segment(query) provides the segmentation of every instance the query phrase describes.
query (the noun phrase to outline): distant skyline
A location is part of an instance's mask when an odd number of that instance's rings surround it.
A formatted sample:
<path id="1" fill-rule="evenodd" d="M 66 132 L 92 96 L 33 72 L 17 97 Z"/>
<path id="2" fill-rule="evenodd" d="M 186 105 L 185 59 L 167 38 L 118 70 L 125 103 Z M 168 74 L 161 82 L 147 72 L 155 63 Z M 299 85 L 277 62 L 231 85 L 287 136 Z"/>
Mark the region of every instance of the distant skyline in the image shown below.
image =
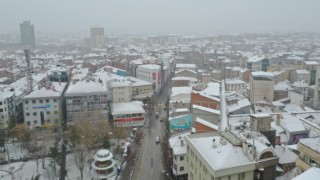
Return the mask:
<path id="1" fill-rule="evenodd" d="M 90 27 L 100 26 L 105 28 L 105 34 L 165 34 L 171 33 L 190 34 L 223 34 L 249 32 L 263 33 L 268 32 L 320 32 L 320 13 L 319 9 L 320 5 L 320 0 L 310 0 L 306 1 L 296 0 L 200 0 L 163 0 L 159 1 L 155 0 L 30 0 L 26 1 L 16 0 L 1 0 L 0 25 L 1 23 L 0 34 L 15 33 L 19 33 L 19 24 L 25 20 L 29 20 L 34 24 L 36 33 L 78 33 L 90 35 Z"/>

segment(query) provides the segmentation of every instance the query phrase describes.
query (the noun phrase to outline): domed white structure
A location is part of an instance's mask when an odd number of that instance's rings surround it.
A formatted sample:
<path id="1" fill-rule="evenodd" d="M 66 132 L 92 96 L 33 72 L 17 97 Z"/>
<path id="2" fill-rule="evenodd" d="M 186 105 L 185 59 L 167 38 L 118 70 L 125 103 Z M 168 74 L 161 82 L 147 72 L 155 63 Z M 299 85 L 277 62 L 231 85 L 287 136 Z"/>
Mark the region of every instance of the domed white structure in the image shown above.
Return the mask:
<path id="1" fill-rule="evenodd" d="M 114 159 L 113 158 L 113 154 L 107 150 L 106 149 L 102 149 L 98 151 L 93 157 L 94 160 L 91 165 L 92 169 L 90 170 L 90 174 L 93 178 L 98 179 L 109 179 L 116 176 L 117 172 L 116 164 Z"/>

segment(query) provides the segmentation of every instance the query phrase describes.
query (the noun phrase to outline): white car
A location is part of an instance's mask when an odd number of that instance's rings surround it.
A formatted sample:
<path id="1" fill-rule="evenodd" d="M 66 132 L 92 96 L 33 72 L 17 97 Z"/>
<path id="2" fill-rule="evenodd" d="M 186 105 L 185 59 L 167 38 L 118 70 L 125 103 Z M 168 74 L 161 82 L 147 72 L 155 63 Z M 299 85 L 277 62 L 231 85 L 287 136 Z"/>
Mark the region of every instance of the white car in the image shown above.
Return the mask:
<path id="1" fill-rule="evenodd" d="M 155 140 L 156 143 L 160 143 L 160 137 L 157 136 Z"/>

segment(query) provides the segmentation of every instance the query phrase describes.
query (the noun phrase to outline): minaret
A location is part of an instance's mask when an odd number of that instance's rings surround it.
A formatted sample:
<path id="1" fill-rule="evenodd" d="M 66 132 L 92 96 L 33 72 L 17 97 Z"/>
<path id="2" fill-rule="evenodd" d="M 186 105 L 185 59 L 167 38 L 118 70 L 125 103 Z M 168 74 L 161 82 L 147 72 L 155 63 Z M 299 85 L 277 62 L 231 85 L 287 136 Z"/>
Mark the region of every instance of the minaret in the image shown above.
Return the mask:
<path id="1" fill-rule="evenodd" d="M 228 129 L 229 124 L 227 114 L 228 114 L 227 107 L 226 99 L 225 88 L 225 80 L 223 80 L 222 79 L 221 84 L 220 91 L 221 89 L 220 96 L 220 117 L 219 128 L 219 132 L 222 132 L 226 130 L 227 129 Z"/>
<path id="2" fill-rule="evenodd" d="M 317 65 L 316 77 L 315 88 L 314 92 L 314 96 L 313 107 L 316 109 L 318 109 L 319 101 L 319 78 L 320 68 L 320 64 Z"/>

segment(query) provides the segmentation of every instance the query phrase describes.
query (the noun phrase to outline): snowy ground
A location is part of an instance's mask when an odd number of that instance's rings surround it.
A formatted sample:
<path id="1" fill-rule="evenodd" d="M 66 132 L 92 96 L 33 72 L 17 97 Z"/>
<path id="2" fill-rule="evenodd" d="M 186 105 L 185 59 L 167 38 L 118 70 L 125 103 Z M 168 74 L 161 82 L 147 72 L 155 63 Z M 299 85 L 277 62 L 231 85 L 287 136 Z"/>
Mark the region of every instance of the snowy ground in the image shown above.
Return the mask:
<path id="1" fill-rule="evenodd" d="M 0 166 L 0 170 L 5 170 L 10 171 L 10 167 L 14 173 L 15 180 L 29 180 L 34 176 L 37 174 L 37 164 L 35 160 L 29 160 L 31 161 L 23 162 L 12 163 L 9 165 L 10 164 Z M 68 153 L 67 158 L 67 162 L 66 166 L 67 170 L 67 177 L 66 179 L 74 180 L 76 179 L 80 179 L 80 172 L 75 165 L 73 161 L 73 155 Z M 38 173 L 41 174 L 41 180 L 45 180 L 50 179 L 48 176 L 49 172 L 44 169 L 42 169 L 42 164 L 41 160 L 39 160 Z M 91 177 L 89 173 L 90 168 L 89 163 L 86 163 L 86 165 L 84 171 L 84 179 L 91 179 Z M 3 180 L 11 180 L 11 178 L 10 174 L 6 172 L 0 171 L 0 179 Z M 45 167 L 49 167 L 50 161 L 48 157 L 45 161 Z M 118 167 L 120 162 L 116 159 L 116 160 L 117 165 Z M 59 174 L 59 172 L 57 172 L 57 177 Z M 53 171 L 48 171 L 51 172 Z"/>

